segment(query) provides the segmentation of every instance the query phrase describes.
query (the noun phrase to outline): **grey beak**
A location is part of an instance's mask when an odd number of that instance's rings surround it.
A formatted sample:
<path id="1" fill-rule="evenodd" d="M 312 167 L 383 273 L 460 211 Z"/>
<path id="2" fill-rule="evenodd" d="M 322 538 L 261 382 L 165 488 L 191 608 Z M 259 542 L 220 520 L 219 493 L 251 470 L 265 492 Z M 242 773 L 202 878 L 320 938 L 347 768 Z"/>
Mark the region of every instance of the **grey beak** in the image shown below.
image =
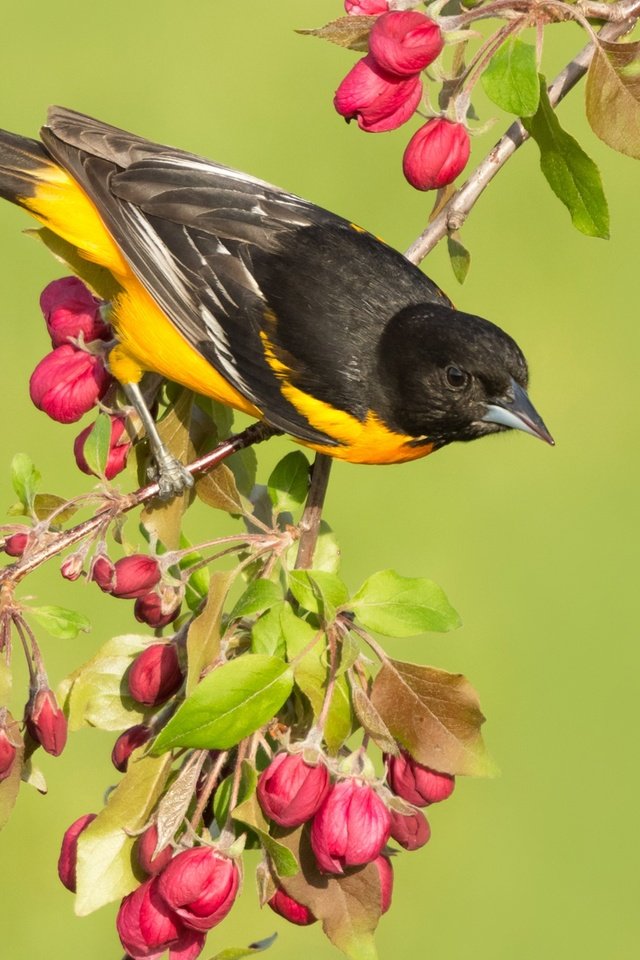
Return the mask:
<path id="1" fill-rule="evenodd" d="M 510 383 L 514 398 L 499 404 L 488 404 L 483 421 L 496 423 L 511 428 L 521 430 L 539 438 L 551 445 L 556 444 L 543 421 L 533 406 L 526 392 L 513 378 Z"/>

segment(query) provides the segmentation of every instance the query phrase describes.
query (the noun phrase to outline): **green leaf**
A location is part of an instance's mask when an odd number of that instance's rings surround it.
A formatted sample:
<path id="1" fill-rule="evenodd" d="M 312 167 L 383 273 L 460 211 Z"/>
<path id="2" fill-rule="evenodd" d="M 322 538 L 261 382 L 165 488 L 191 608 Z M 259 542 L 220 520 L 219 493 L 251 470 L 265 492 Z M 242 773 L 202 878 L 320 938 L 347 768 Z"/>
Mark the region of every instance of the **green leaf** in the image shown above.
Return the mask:
<path id="1" fill-rule="evenodd" d="M 335 618 L 336 608 L 346 603 L 348 599 L 348 592 L 344 583 L 336 574 L 315 570 L 293 570 L 289 575 L 289 585 L 291 592 L 302 608 L 323 617 L 327 623 Z"/>
<path id="2" fill-rule="evenodd" d="M 178 746 L 196 747 L 206 749 L 225 749 L 231 747 L 270 721 L 282 706 L 289 695 L 293 685 L 293 674 L 290 666 L 279 659 L 258 654 L 244 654 L 236 659 L 216 668 L 205 677 L 169 721 L 154 742 L 153 752 L 157 754 Z"/>
<path id="3" fill-rule="evenodd" d="M 92 426 L 83 446 L 84 459 L 92 473 L 99 477 L 104 478 L 109 455 L 111 436 L 111 420 L 106 414 L 100 413 Z"/>
<path id="4" fill-rule="evenodd" d="M 532 116 L 538 109 L 540 90 L 537 70 L 535 46 L 522 41 L 517 37 L 511 36 L 503 43 L 492 57 L 488 66 L 482 74 L 482 84 L 486 94 L 495 104 L 505 111 L 520 116 Z"/>
<path id="5" fill-rule="evenodd" d="M 219 653 L 222 614 L 229 590 L 235 578 L 235 571 L 216 571 L 211 575 L 207 600 L 201 612 L 190 624 L 187 636 L 187 674 L 186 691 L 188 696 L 197 688 L 202 672 L 214 662 Z"/>
<path id="6" fill-rule="evenodd" d="M 34 619 L 53 637 L 63 640 L 75 639 L 81 632 L 88 633 L 91 629 L 91 624 L 87 617 L 75 611 L 56 606 L 43 606 L 39 607 L 29 607 L 25 608 Z"/>
<path id="7" fill-rule="evenodd" d="M 287 511 L 294 512 L 300 508 L 306 499 L 309 486 L 309 463 L 302 451 L 293 451 L 280 460 L 270 475 L 268 482 L 268 492 L 276 514 Z"/>
<path id="8" fill-rule="evenodd" d="M 569 211 L 574 226 L 584 234 L 606 239 L 609 235 L 609 213 L 598 168 L 582 149 L 575 139 L 563 130 L 550 104 L 544 78 L 540 76 L 540 104 L 537 112 L 533 117 L 522 120 L 524 126 L 537 143 L 540 150 L 540 163 L 541 169 L 552 190 Z"/>
<path id="9" fill-rule="evenodd" d="M 450 604 L 441 588 L 432 581 L 422 578 L 405 578 L 391 570 L 377 572 L 366 580 L 348 604 L 349 608 L 365 628 L 393 637 L 410 637 L 427 631 L 444 632 L 460 627 L 460 617 Z"/>
<path id="10" fill-rule="evenodd" d="M 585 94 L 587 119 L 596 135 L 612 148 L 631 157 L 640 158 L 640 41 L 629 43 L 613 43 L 600 40 L 596 48 L 588 71 Z"/>
<path id="11" fill-rule="evenodd" d="M 37 493 L 33 502 L 33 512 L 38 520 L 44 520 L 50 518 L 55 512 L 55 518 L 51 525 L 54 530 L 74 516 L 78 509 L 78 507 L 61 497 L 54 494 L 43 494 Z"/>
<path id="12" fill-rule="evenodd" d="M 28 514 L 32 513 L 36 489 L 41 477 L 39 472 L 28 455 L 23 453 L 18 453 L 13 458 L 11 464 L 11 474 L 12 484 L 15 492 Z"/>
<path id="13" fill-rule="evenodd" d="M 266 579 L 259 579 L 250 583 L 246 590 L 239 599 L 229 615 L 229 619 L 234 620 L 262 612 L 283 601 L 282 591 L 278 584 Z"/>
<path id="14" fill-rule="evenodd" d="M 232 818 L 250 827 L 258 836 L 262 845 L 269 855 L 279 875 L 284 876 L 294 876 L 299 870 L 298 864 L 293 854 L 269 834 L 269 824 L 262 811 L 256 796 L 257 776 L 256 770 L 245 760 L 242 766 L 242 773 L 241 802 L 232 810 Z"/>
<path id="15" fill-rule="evenodd" d="M 105 807 L 79 838 L 76 874 L 77 878 L 76 915 L 85 916 L 107 903 L 124 896 L 141 884 L 139 875 L 134 869 L 132 852 L 135 836 L 145 825 L 163 790 L 169 775 L 172 761 L 170 755 L 159 757 L 141 756 L 135 750 L 130 759 L 127 772 L 114 791 L 110 794 Z"/>
<path id="16" fill-rule="evenodd" d="M 471 260 L 471 256 L 469 252 L 460 241 L 458 233 L 447 236 L 447 248 L 453 272 L 456 279 L 461 285 L 464 283 L 470 267 Z"/>
<path id="17" fill-rule="evenodd" d="M 314 36 L 325 39 L 342 47 L 357 51 L 366 52 L 368 48 L 368 42 L 370 31 L 378 17 L 358 15 L 342 17 L 329 22 L 323 27 L 312 29 L 299 29 L 295 31 L 302 35 Z"/>
<path id="18" fill-rule="evenodd" d="M 383 665 L 374 681 L 371 693 L 371 704 L 394 739 L 420 763 L 442 772 L 457 775 L 488 776 L 495 773 L 495 767 L 486 750 L 480 731 L 484 719 L 475 690 L 464 676 L 417 664 L 388 660 Z"/>
<path id="19" fill-rule="evenodd" d="M 239 960 L 265 950 L 272 946 L 278 935 L 274 933 L 273 935 L 260 941 L 254 943 L 245 948 L 227 948 L 218 953 L 209 960 Z"/>
<path id="20" fill-rule="evenodd" d="M 260 653 L 285 659 L 285 645 L 281 623 L 281 614 L 285 603 L 281 602 L 273 606 L 260 617 L 253 625 L 251 631 L 251 648 L 253 653 Z"/>
<path id="21" fill-rule="evenodd" d="M 255 484 L 257 469 L 257 456 L 253 447 L 247 447 L 235 453 L 227 459 L 227 463 L 234 476 L 237 488 L 244 497 L 250 497 L 252 491 Z"/>
<path id="22" fill-rule="evenodd" d="M 206 505 L 215 509 L 219 509 L 234 515 L 242 514 L 244 510 L 240 493 L 232 470 L 226 464 L 222 463 L 196 480 L 195 487 L 196 494 Z"/>

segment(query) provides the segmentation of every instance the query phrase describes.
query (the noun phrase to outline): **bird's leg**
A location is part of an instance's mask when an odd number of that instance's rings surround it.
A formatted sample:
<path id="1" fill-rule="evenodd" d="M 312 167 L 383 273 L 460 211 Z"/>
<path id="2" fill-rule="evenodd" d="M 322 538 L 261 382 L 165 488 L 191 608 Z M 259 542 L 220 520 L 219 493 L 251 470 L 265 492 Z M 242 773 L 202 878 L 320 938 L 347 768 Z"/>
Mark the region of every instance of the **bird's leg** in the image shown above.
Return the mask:
<path id="1" fill-rule="evenodd" d="M 150 444 L 156 465 L 160 499 L 167 500 L 182 493 L 193 486 L 194 482 L 193 477 L 185 468 L 165 447 L 160 437 L 155 423 L 147 406 L 138 383 L 126 383 L 122 385 L 126 396 L 140 417 Z"/>

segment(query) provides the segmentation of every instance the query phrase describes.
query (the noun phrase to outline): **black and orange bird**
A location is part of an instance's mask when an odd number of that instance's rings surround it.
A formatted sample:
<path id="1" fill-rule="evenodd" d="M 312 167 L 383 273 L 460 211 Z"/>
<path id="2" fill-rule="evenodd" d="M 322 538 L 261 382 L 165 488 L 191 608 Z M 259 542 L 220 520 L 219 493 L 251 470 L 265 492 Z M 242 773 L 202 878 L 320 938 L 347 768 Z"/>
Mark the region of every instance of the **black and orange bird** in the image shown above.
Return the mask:
<path id="1" fill-rule="evenodd" d="M 453 441 L 467 441 L 514 427 L 553 442 L 527 395 L 528 372 L 525 357 L 513 339 L 488 320 L 457 311 L 441 289 L 399 253 L 363 229 L 315 205 L 253 177 L 183 151 L 158 144 L 64 108 L 53 107 L 37 141 L 0 130 L 0 195 L 21 206 L 76 251 L 79 259 L 104 267 L 114 282 L 110 318 L 117 339 L 108 357 L 109 369 L 142 416 L 154 450 L 165 495 L 179 490 L 192 479 L 161 446 L 138 385 L 147 370 L 254 416 L 305 445 L 330 456 L 355 463 L 396 463 L 420 458 Z"/>

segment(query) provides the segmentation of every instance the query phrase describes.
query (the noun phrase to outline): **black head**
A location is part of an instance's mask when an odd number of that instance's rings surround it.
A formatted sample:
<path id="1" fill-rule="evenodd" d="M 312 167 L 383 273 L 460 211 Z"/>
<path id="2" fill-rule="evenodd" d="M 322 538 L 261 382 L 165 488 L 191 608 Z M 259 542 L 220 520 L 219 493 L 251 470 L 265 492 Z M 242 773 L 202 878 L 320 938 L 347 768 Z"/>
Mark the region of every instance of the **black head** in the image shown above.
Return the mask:
<path id="1" fill-rule="evenodd" d="M 466 441 L 512 428 L 525 430 L 552 444 L 553 440 L 527 396 L 528 368 L 522 352 L 513 339 L 489 321 L 440 305 L 427 303 L 402 310 L 389 321 L 381 339 L 378 359 L 382 398 L 390 425 L 411 436 L 427 438 L 439 446 L 455 441 Z"/>

